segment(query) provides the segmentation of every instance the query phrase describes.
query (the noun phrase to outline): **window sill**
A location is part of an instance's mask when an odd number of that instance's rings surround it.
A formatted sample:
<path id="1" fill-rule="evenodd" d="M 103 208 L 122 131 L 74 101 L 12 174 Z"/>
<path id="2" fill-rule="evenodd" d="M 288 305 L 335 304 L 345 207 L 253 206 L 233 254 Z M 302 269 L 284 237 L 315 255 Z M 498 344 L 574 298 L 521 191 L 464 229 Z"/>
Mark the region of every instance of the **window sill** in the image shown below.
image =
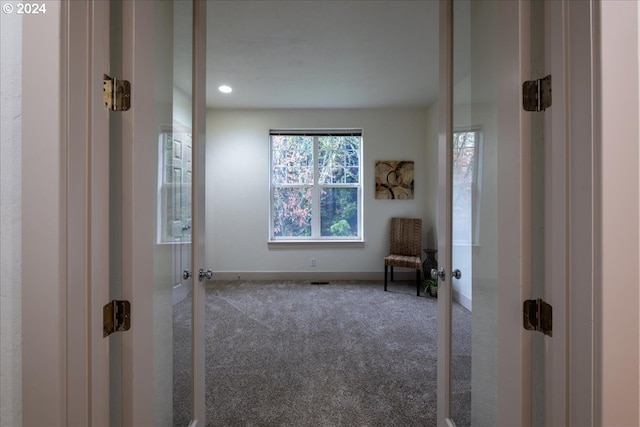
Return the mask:
<path id="1" fill-rule="evenodd" d="M 192 243 L 189 239 L 189 241 L 157 241 L 156 244 L 157 245 L 161 246 L 166 245 L 189 245 Z"/>
<path id="2" fill-rule="evenodd" d="M 271 240 L 267 242 L 269 249 L 290 249 L 313 248 L 362 248 L 366 245 L 364 240 Z"/>

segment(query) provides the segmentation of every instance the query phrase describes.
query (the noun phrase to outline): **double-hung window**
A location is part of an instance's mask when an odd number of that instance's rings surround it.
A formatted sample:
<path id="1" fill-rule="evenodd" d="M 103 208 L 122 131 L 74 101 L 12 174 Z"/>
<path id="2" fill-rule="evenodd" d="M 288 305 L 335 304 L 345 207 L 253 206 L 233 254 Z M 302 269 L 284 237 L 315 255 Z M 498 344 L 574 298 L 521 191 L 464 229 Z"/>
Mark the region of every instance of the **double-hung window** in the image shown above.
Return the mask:
<path id="1" fill-rule="evenodd" d="M 362 219 L 361 184 L 362 130 L 317 130 L 313 131 L 271 130 L 270 135 L 270 213 L 270 240 L 362 240 Z"/>

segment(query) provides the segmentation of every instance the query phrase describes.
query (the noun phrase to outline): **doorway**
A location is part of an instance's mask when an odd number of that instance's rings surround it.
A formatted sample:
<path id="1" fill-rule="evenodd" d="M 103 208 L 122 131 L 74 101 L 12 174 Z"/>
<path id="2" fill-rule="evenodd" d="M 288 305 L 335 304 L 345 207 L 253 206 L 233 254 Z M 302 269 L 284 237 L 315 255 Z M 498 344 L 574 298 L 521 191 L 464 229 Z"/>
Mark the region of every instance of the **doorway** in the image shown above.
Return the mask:
<path id="1" fill-rule="evenodd" d="M 423 248 L 432 248 L 436 245 L 435 226 L 437 198 L 437 108 L 438 2 L 393 1 L 389 2 L 218 2 L 209 4 L 208 71 L 209 75 L 207 129 L 207 217 L 216 219 L 207 222 L 207 261 L 219 281 L 236 281 L 240 286 L 251 280 L 297 280 L 302 281 L 381 280 L 382 259 L 388 254 L 389 219 L 394 215 L 424 218 Z M 363 131 L 363 173 L 364 241 L 340 242 L 272 242 L 269 233 L 269 134 L 271 129 L 351 129 L 355 127 Z M 416 185 L 413 200 L 381 200 L 375 198 L 373 166 L 376 160 L 410 160 L 415 162 L 414 177 Z M 217 89 L 224 84 L 233 90 L 225 94 Z"/>

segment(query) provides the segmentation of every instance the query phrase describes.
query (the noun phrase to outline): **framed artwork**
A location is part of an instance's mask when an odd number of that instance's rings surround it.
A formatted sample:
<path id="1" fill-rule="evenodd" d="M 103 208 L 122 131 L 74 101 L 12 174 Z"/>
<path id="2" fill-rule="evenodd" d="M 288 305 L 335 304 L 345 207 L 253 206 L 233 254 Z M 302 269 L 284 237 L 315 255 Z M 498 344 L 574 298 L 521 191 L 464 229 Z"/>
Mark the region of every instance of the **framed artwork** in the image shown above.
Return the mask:
<path id="1" fill-rule="evenodd" d="M 388 160 L 386 161 L 376 161 L 375 168 L 375 199 L 414 199 L 414 161 L 394 161 Z"/>

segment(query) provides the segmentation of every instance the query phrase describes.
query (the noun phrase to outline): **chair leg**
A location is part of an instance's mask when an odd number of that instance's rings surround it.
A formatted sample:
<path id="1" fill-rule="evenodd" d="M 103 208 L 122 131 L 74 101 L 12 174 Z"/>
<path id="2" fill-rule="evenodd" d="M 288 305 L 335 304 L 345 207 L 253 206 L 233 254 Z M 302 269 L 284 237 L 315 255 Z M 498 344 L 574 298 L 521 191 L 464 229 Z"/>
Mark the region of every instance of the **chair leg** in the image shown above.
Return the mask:
<path id="1" fill-rule="evenodd" d="M 387 277 L 388 267 L 385 263 L 384 272 L 384 290 L 386 293 L 387 289 Z"/>
<path id="2" fill-rule="evenodd" d="M 416 278 L 417 292 L 417 296 L 420 296 L 420 277 L 421 279 L 420 271 L 418 268 L 416 271 Z"/>
<path id="3" fill-rule="evenodd" d="M 393 265 L 391 266 L 390 267 L 390 274 L 391 282 L 395 281 L 394 280 L 394 269 Z"/>

